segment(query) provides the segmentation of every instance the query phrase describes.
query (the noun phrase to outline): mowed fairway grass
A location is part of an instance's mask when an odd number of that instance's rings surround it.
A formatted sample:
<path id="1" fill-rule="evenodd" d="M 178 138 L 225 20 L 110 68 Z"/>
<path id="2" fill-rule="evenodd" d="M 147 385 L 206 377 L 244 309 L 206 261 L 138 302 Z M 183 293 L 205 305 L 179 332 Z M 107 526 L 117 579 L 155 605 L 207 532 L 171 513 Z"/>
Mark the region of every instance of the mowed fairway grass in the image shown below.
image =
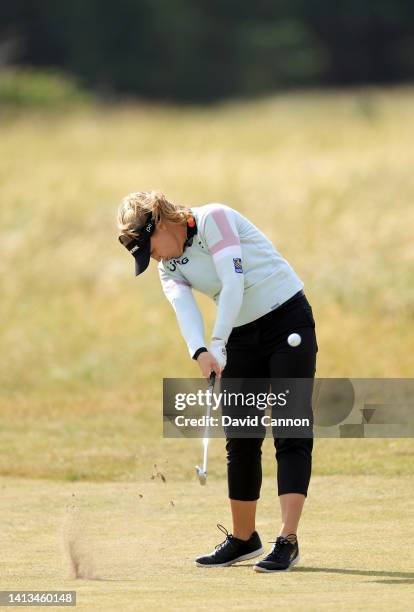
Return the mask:
<path id="1" fill-rule="evenodd" d="M 162 377 L 197 377 L 199 368 L 189 358 L 171 307 L 162 294 L 154 261 L 139 281 L 133 274 L 133 259 L 117 241 L 116 208 L 121 196 L 136 190 L 161 189 L 171 200 L 191 206 L 219 200 L 241 211 L 268 235 L 301 276 L 315 315 L 319 349 L 317 377 L 412 377 L 414 335 L 414 148 L 414 88 L 281 95 L 251 102 L 232 102 L 209 108 L 178 108 L 145 104 L 59 113 L 0 113 L 0 209 L 2 298 L 0 302 L 0 519 L 3 551 L 0 557 L 1 589 L 77 589 L 79 610 L 184 609 L 268 609 L 287 604 L 291 610 L 411 609 L 414 583 L 413 472 L 414 445 L 410 439 L 315 440 L 313 476 L 299 533 L 302 561 L 293 571 L 279 575 L 254 574 L 250 562 L 223 570 L 205 570 L 194 567 L 191 560 L 223 540 L 215 525 L 218 521 L 231 528 L 227 497 L 224 440 L 211 441 L 209 481 L 204 489 L 196 483 L 194 465 L 201 461 L 201 441 L 162 438 Z M 275 485 L 275 459 L 269 439 L 263 451 L 263 490 L 258 512 L 258 528 L 267 549 L 276 536 L 280 520 Z M 208 334 L 214 321 L 214 305 L 197 294 Z M 75 580 L 68 561 L 68 546 L 75 550 L 83 577 Z"/>

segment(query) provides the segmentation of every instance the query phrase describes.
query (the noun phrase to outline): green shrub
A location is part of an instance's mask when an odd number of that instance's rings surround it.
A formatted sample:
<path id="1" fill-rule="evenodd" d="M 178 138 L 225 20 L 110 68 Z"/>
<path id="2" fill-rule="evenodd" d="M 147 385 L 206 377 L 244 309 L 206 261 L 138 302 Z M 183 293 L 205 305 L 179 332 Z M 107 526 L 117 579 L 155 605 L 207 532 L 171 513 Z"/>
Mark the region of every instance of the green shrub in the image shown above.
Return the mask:
<path id="1" fill-rule="evenodd" d="M 0 72 L 0 105 L 9 107 L 26 108 L 52 108 L 57 107 L 86 105 L 91 102 L 91 95 L 80 88 L 73 79 L 64 74 L 48 70 L 39 71 L 31 69 L 3 68 Z"/>

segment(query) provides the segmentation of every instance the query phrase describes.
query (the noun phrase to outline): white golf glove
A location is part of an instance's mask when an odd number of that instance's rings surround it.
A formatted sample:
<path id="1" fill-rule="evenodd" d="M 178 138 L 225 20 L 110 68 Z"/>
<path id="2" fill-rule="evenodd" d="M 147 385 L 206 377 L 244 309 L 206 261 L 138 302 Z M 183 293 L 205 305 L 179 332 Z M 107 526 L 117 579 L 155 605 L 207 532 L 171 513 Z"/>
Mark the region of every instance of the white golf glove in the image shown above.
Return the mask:
<path id="1" fill-rule="evenodd" d="M 227 354 L 224 340 L 218 339 L 214 339 L 208 348 L 209 352 L 213 355 L 222 370 L 225 368 L 227 360 Z"/>

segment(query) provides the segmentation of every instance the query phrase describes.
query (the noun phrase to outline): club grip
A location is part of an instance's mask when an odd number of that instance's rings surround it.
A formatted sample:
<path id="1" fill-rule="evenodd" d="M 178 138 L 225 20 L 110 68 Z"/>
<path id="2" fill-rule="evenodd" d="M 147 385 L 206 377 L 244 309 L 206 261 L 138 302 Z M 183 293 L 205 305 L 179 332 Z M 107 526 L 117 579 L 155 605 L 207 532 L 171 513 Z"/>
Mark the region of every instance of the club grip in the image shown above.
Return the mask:
<path id="1" fill-rule="evenodd" d="M 216 373 L 213 371 L 212 371 L 209 377 L 208 381 L 210 386 L 214 386 L 216 378 Z"/>

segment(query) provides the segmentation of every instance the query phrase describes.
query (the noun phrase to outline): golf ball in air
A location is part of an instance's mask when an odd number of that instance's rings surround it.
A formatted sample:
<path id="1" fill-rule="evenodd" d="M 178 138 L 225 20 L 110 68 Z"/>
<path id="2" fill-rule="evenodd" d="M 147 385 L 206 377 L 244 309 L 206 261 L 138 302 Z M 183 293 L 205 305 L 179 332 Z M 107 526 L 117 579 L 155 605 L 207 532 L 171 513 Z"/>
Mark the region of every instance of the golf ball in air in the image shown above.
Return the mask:
<path id="1" fill-rule="evenodd" d="M 302 340 L 300 335 L 297 333 L 293 333 L 289 335 L 287 340 L 289 345 L 293 347 L 299 346 Z"/>

